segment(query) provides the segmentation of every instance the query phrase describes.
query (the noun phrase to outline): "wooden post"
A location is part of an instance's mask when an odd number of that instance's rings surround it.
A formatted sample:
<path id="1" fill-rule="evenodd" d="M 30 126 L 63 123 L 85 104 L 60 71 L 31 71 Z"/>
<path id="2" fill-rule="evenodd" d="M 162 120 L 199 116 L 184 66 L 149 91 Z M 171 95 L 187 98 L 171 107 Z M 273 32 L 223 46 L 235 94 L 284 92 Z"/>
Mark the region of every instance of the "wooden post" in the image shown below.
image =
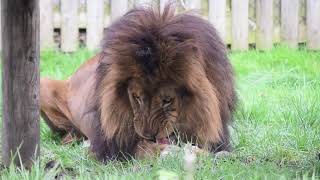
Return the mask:
<path id="1" fill-rule="evenodd" d="M 91 50 L 94 50 L 98 48 L 103 35 L 104 9 L 104 0 L 91 0 L 89 1 L 91 2 L 87 1 L 87 38 L 86 40 L 87 44 L 87 48 Z"/>
<path id="2" fill-rule="evenodd" d="M 318 0 L 307 0 L 307 43 L 307 47 L 310 49 L 319 50 L 320 48 L 320 1 Z"/>
<path id="3" fill-rule="evenodd" d="M 135 6 L 140 6 L 151 7 L 153 2 L 155 1 L 152 0 L 134 0 L 135 5 L 134 3 Z"/>
<path id="4" fill-rule="evenodd" d="M 111 0 L 111 21 L 114 21 L 115 20 L 127 12 L 128 8 L 128 0 Z"/>
<path id="5" fill-rule="evenodd" d="M 61 50 L 65 52 L 71 52 L 75 51 L 78 47 L 78 36 L 79 32 L 78 25 L 78 0 L 62 0 L 61 3 Z"/>
<path id="6" fill-rule="evenodd" d="M 104 28 L 110 27 L 109 26 L 111 22 L 111 16 L 110 7 L 111 9 L 110 4 L 111 4 L 110 0 L 104 0 Z"/>
<path id="7" fill-rule="evenodd" d="M 299 0 L 281 0 L 281 40 L 285 42 L 288 46 L 292 48 L 296 48 L 298 44 L 298 37 L 299 13 Z"/>
<path id="8" fill-rule="evenodd" d="M 219 33 L 222 39 L 225 40 L 226 38 L 226 0 L 209 0 L 209 21 L 212 23 Z"/>
<path id="9" fill-rule="evenodd" d="M 39 0 L 2 0 L 2 38 L 3 49 L 2 58 L 2 91 L 3 106 L 2 118 L 3 122 L 2 141 L 3 142 L 2 149 L 3 161 L 6 166 L 9 166 L 12 160 L 17 166 L 23 166 L 30 168 L 33 162 L 39 155 L 39 104 L 39 84 L 40 80 L 39 71 L 39 8 Z M 19 163 L 21 159 L 22 164 Z"/>
<path id="10" fill-rule="evenodd" d="M 259 49 L 265 50 L 270 49 L 273 47 L 273 0 L 257 0 L 256 3 L 256 16 L 257 22 L 256 41 L 256 47 Z"/>
<path id="11" fill-rule="evenodd" d="M 249 7 L 249 0 L 232 0 L 232 46 L 231 44 L 232 50 L 246 50 L 248 49 L 249 37 L 248 23 Z"/>
<path id="12" fill-rule="evenodd" d="M 53 33 L 53 1 L 51 0 L 41 0 L 39 1 L 40 5 L 40 45 L 41 49 L 50 48 L 51 48 L 54 46 Z"/>
<path id="13" fill-rule="evenodd" d="M 189 9 L 194 10 L 201 10 L 201 0 L 186 0 L 182 1 L 185 2 L 186 9 L 191 10 Z"/>

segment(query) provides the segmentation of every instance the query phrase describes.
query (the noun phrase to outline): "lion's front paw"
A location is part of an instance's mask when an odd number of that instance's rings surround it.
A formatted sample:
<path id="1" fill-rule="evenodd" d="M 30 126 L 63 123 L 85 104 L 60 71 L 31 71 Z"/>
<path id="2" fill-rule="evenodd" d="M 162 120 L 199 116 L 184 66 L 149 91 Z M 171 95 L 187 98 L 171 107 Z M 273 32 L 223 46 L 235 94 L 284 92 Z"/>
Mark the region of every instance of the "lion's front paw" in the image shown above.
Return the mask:
<path id="1" fill-rule="evenodd" d="M 161 158 L 167 157 L 168 155 L 177 153 L 180 149 L 181 148 L 175 145 L 167 145 L 166 147 L 161 150 L 160 157 Z"/>
<path id="2" fill-rule="evenodd" d="M 169 146 L 168 144 L 161 144 L 150 142 L 151 141 L 142 140 L 142 141 L 138 143 L 136 149 L 135 154 L 135 158 L 138 159 L 143 159 L 157 156 Z"/>

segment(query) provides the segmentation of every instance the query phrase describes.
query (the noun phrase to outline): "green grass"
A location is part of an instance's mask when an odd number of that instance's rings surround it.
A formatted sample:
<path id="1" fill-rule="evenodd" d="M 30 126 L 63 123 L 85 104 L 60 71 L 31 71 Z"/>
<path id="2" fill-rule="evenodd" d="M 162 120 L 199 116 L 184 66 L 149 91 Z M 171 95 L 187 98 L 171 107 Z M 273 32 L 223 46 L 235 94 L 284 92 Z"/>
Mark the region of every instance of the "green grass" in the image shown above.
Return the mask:
<path id="1" fill-rule="evenodd" d="M 320 161 L 318 157 L 320 149 L 320 52 L 314 52 L 303 49 L 293 50 L 283 47 L 278 47 L 269 52 L 260 52 L 253 50 L 246 52 L 229 54 L 235 69 L 239 104 L 234 119 L 232 131 L 232 141 L 234 148 L 232 155 L 225 159 L 215 159 L 211 157 L 200 157 L 196 164 L 195 179 L 235 179 L 290 179 L 294 178 L 303 179 L 320 179 Z M 80 144 L 64 145 L 59 145 L 59 138 L 52 134 L 47 126 L 42 121 L 41 126 L 41 161 L 29 172 L 25 170 L 16 170 L 13 166 L 0 170 L 1 179 L 49 179 L 55 176 L 57 172 L 47 172 L 43 170 L 46 163 L 51 160 L 56 160 L 63 166 L 56 171 L 64 170 L 69 178 L 76 177 L 76 179 L 110 178 L 125 177 L 131 179 L 141 178 L 148 179 L 155 179 L 159 170 L 166 170 L 174 172 L 181 177 L 184 175 L 182 154 L 178 154 L 161 160 L 157 159 L 141 161 L 117 162 L 111 162 L 105 165 L 87 157 L 87 149 Z M 64 79 L 71 75 L 80 64 L 95 53 L 84 50 L 80 50 L 73 54 L 64 54 L 54 51 L 46 51 L 41 54 L 41 76 L 47 76 L 57 79 Z"/>

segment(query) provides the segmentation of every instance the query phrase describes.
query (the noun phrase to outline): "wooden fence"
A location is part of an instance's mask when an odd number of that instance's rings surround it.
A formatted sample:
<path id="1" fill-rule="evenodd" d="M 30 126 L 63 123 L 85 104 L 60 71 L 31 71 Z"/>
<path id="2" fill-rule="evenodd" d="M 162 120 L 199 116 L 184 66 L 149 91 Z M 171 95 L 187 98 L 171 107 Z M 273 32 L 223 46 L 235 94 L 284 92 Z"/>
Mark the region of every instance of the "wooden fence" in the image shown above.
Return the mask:
<path id="1" fill-rule="evenodd" d="M 209 20 L 218 30 L 226 43 L 234 50 L 246 50 L 251 45 L 259 49 L 270 49 L 276 43 L 284 43 L 293 48 L 297 47 L 299 43 L 305 43 L 309 49 L 320 49 L 320 0 L 176 0 L 176 5 L 179 12 L 189 9 L 195 9 L 199 11 L 204 18 Z M 162 9 L 165 3 L 171 0 L 40 0 L 40 32 L 41 48 L 57 46 L 64 52 L 70 52 L 74 51 L 81 45 L 85 45 L 90 49 L 95 49 L 99 47 L 99 43 L 102 37 L 103 31 L 111 22 L 123 14 L 129 9 L 140 4 L 147 5 L 152 4 Z"/>

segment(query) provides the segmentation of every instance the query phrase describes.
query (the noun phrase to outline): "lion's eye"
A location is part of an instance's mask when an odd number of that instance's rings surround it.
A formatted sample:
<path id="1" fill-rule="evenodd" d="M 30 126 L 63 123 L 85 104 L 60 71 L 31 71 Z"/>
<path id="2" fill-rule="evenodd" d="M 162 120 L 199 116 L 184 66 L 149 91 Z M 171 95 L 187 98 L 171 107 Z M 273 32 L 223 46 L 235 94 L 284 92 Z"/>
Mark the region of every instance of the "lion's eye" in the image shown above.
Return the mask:
<path id="1" fill-rule="evenodd" d="M 163 106 L 165 107 L 171 104 L 173 99 L 174 98 L 169 97 L 171 96 L 167 96 L 163 98 L 165 99 L 161 100 L 163 101 Z"/>

